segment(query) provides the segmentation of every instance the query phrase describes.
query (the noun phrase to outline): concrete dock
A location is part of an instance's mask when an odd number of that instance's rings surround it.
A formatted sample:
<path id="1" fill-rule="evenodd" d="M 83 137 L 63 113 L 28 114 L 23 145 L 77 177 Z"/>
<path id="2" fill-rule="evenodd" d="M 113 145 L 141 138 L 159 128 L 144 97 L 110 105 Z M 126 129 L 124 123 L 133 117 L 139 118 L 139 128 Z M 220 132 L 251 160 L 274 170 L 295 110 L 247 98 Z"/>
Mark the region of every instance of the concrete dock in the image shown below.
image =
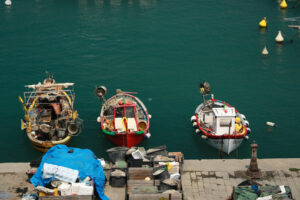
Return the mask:
<path id="1" fill-rule="evenodd" d="M 183 168 L 182 181 L 184 200 L 206 200 L 210 199 L 219 200 L 223 200 L 232 194 L 232 187 L 237 185 L 247 179 L 246 173 L 245 173 L 250 163 L 250 159 L 227 159 L 225 160 L 185 160 Z M 257 183 L 275 185 L 285 185 L 291 188 L 294 199 L 300 200 L 300 158 L 294 159 L 258 159 L 258 166 L 262 173 L 262 178 L 257 180 Z"/>
<path id="2" fill-rule="evenodd" d="M 250 159 L 234 159 L 218 160 L 215 159 L 211 160 L 184 160 L 182 179 L 182 185 L 184 200 L 220 200 L 225 200 L 232 192 L 232 187 L 237 185 L 247 179 L 246 173 L 245 173 L 250 163 Z M 258 166 L 262 172 L 262 178 L 257 181 L 257 183 L 275 185 L 285 185 L 291 188 L 294 199 L 300 199 L 300 158 L 290 158 L 288 159 L 258 159 Z M 33 187 L 27 180 L 26 171 L 30 169 L 29 163 L 0 163 L 0 199 L 20 199 L 22 193 L 29 193 L 33 191 Z M 110 187 L 107 182 L 105 190 L 106 195 L 112 200 L 116 200 L 125 199 L 125 188 L 116 188 Z"/>

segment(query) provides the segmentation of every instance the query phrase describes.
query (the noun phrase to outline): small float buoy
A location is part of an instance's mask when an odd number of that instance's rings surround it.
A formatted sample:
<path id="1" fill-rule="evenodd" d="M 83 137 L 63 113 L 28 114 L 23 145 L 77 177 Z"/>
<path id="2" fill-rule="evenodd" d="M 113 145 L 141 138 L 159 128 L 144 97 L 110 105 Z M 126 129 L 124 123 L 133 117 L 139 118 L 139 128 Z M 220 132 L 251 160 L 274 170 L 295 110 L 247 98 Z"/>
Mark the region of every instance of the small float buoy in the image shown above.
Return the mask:
<path id="1" fill-rule="evenodd" d="M 269 53 L 266 47 L 267 46 L 265 46 L 262 51 L 262 55 L 267 56 L 268 56 Z"/>
<path id="2" fill-rule="evenodd" d="M 152 117 L 152 115 L 150 114 L 148 114 L 149 119 L 153 118 Z"/>
<path id="3" fill-rule="evenodd" d="M 202 132 L 198 129 L 196 129 L 195 132 L 196 134 L 200 134 Z"/>
<path id="4" fill-rule="evenodd" d="M 10 6 L 12 4 L 11 0 L 6 0 L 5 3 L 6 6 Z"/>
<path id="5" fill-rule="evenodd" d="M 286 0 L 282 0 L 281 4 L 280 2 L 280 6 L 282 9 L 286 9 L 288 5 L 287 6 Z"/>
<path id="6" fill-rule="evenodd" d="M 146 177 L 145 180 L 146 181 L 150 181 L 152 179 L 150 177 Z"/>
<path id="7" fill-rule="evenodd" d="M 266 28 L 267 26 L 267 20 L 265 16 L 259 23 L 259 26 L 262 28 Z"/>
<path id="8" fill-rule="evenodd" d="M 277 35 L 275 39 L 275 40 L 277 43 L 281 43 L 285 40 L 284 39 L 280 30 L 279 30 Z"/>
<path id="9" fill-rule="evenodd" d="M 268 121 L 267 120 L 266 125 L 273 127 L 277 127 L 277 126 L 274 122 L 270 122 Z"/>
<path id="10" fill-rule="evenodd" d="M 205 135 L 202 135 L 201 138 L 205 140 L 209 138 Z"/>
<path id="11" fill-rule="evenodd" d="M 148 139 L 152 136 L 151 135 L 150 133 L 146 133 L 144 137 L 146 138 L 144 139 Z"/>
<path id="12" fill-rule="evenodd" d="M 248 126 L 247 128 L 247 134 L 250 134 L 251 132 L 251 130 Z"/>
<path id="13" fill-rule="evenodd" d="M 244 140 L 246 140 L 246 142 L 249 138 L 250 137 L 246 135 L 245 137 L 244 135 Z"/>
<path id="14" fill-rule="evenodd" d="M 97 118 L 97 122 L 100 123 L 101 121 L 101 117 L 99 115 Z"/>
<path id="15" fill-rule="evenodd" d="M 191 120 L 192 123 L 196 121 L 196 116 L 193 115 L 190 120 Z"/>
<path id="16" fill-rule="evenodd" d="M 192 122 L 193 126 L 195 129 L 199 127 L 198 126 L 197 122 L 193 122 L 193 124 Z"/>
<path id="17" fill-rule="evenodd" d="M 246 118 L 244 114 L 240 114 L 241 117 L 244 121 Z"/>
<path id="18" fill-rule="evenodd" d="M 246 119 L 244 122 L 244 124 L 248 127 L 249 127 L 249 123 Z"/>

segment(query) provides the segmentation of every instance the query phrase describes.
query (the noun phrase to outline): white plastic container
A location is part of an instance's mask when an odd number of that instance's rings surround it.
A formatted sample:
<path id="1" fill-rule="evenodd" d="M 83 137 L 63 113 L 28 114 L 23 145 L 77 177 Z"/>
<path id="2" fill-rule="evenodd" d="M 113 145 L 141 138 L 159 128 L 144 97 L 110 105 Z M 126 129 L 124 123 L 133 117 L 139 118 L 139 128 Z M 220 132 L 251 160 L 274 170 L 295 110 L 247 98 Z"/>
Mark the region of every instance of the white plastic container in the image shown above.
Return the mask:
<path id="1" fill-rule="evenodd" d="M 135 151 L 131 154 L 134 159 L 144 159 L 144 157 L 140 151 L 138 150 Z"/>
<path id="2" fill-rule="evenodd" d="M 75 182 L 78 176 L 79 172 L 80 171 L 72 169 L 65 167 L 56 165 L 45 163 L 44 162 L 43 171 L 43 177 L 44 179 L 53 177 L 59 180 L 72 183 Z"/>
<path id="3" fill-rule="evenodd" d="M 72 188 L 71 186 L 72 194 L 73 195 L 93 195 L 93 186 L 88 186 L 84 183 L 72 183 Z"/>

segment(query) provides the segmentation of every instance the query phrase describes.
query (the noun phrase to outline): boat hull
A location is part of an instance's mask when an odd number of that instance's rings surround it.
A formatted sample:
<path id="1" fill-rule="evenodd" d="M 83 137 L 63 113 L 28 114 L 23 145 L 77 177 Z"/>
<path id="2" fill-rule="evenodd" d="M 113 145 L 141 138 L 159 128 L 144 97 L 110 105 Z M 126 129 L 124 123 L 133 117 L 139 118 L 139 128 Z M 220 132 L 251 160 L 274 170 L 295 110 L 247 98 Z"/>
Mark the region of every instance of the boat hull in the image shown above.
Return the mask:
<path id="1" fill-rule="evenodd" d="M 144 138 L 144 134 L 127 134 L 109 135 L 105 134 L 105 135 L 110 142 L 118 146 L 124 146 L 129 148 L 134 146 L 138 146 L 143 140 Z"/>
<path id="2" fill-rule="evenodd" d="M 195 118 L 192 122 L 197 122 L 196 128 L 193 123 L 193 125 L 196 130 L 197 127 L 198 132 L 195 132 L 202 135 L 203 135 L 205 139 L 205 142 L 211 146 L 226 153 L 227 154 L 229 154 L 240 146 L 248 132 L 248 129 L 246 125 L 246 121 L 242 116 L 244 115 L 240 114 L 235 108 L 236 116 L 240 118 L 244 128 L 244 130 L 241 135 L 240 133 L 239 135 L 234 134 L 228 135 L 230 134 L 223 135 L 213 134 L 208 131 L 201 126 L 201 122 L 199 118 L 198 117 L 199 113 L 203 110 L 204 106 L 203 102 L 202 104 L 198 105 L 198 106 L 195 111 Z M 211 101 L 213 101 L 217 103 L 225 105 L 229 107 L 233 107 L 230 105 L 222 101 L 216 100 L 215 99 Z"/>
<path id="3" fill-rule="evenodd" d="M 240 146 L 243 140 L 244 139 L 218 139 L 208 138 L 206 141 L 206 143 L 213 147 L 226 153 L 227 154 L 229 154 Z"/>
<path id="4" fill-rule="evenodd" d="M 41 141 L 33 139 L 30 135 L 29 133 L 28 136 L 28 137 L 30 141 L 35 149 L 41 152 L 46 152 L 52 147 L 59 144 L 63 144 L 65 145 L 69 144 L 71 140 L 71 136 L 68 136 L 61 140 L 57 141 Z"/>

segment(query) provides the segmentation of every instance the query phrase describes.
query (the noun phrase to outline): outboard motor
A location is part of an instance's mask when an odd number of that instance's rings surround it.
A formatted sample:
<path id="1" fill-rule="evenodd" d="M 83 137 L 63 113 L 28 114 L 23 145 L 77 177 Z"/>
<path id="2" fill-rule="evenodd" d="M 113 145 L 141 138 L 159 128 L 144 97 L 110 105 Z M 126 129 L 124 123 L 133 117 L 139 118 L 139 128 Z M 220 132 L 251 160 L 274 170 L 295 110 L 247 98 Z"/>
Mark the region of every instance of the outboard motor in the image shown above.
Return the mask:
<path id="1" fill-rule="evenodd" d="M 208 82 L 204 82 L 200 84 L 200 92 L 201 92 L 204 104 L 206 104 L 205 96 L 209 94 L 210 94 L 211 88 L 210 89 L 210 84 Z"/>
<path id="2" fill-rule="evenodd" d="M 99 100 L 104 100 L 104 96 L 105 96 L 107 92 L 107 88 L 104 86 L 98 86 L 96 89 L 95 94 L 96 92 L 96 95 L 101 99 Z"/>
<path id="3" fill-rule="evenodd" d="M 204 95 L 209 94 L 211 90 L 210 85 L 208 82 L 204 82 L 200 84 L 200 92 Z"/>

